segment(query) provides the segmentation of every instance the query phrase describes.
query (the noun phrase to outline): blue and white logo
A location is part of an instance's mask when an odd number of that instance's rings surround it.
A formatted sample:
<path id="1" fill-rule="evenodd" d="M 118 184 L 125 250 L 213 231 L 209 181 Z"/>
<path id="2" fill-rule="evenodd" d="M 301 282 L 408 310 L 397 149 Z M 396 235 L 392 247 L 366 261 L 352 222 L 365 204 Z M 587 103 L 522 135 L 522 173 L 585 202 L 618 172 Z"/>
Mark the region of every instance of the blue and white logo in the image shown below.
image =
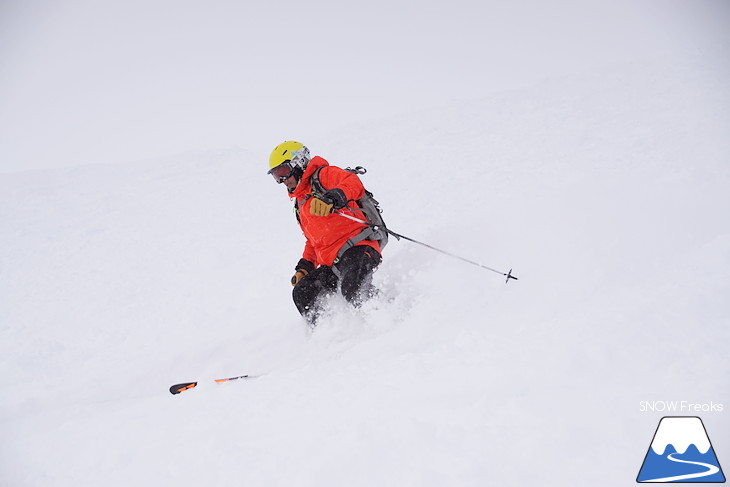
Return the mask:
<path id="1" fill-rule="evenodd" d="M 722 483 L 726 480 L 706 431 L 704 425 L 699 417 L 664 417 L 660 421 L 637 478 L 637 482 L 642 483 L 693 482 L 704 483 Z"/>

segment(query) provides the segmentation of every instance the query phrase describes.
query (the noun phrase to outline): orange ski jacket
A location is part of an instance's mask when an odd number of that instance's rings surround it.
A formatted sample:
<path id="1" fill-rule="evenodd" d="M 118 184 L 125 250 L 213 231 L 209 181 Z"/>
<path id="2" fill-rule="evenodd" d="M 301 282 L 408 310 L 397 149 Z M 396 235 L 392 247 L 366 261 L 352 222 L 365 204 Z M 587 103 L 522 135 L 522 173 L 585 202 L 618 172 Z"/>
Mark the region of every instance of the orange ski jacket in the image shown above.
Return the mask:
<path id="1" fill-rule="evenodd" d="M 315 268 L 323 265 L 332 266 L 337 257 L 338 252 L 348 240 L 356 236 L 368 226 L 332 213 L 326 216 L 315 216 L 310 213 L 312 194 L 311 176 L 317 169 L 322 168 L 319 173 L 319 182 L 327 190 L 338 188 L 343 191 L 348 201 L 347 205 L 338 211 L 363 220 L 362 212 L 352 211 L 358 207 L 356 201 L 363 197 L 365 189 L 358 176 L 335 166 L 330 166 L 326 160 L 319 156 L 315 156 L 310 161 L 298 185 L 291 196 L 295 201 L 295 207 L 300 225 L 306 239 L 302 258 L 313 263 Z M 370 240 L 363 240 L 355 245 L 369 245 L 380 253 L 380 247 L 377 241 Z"/>

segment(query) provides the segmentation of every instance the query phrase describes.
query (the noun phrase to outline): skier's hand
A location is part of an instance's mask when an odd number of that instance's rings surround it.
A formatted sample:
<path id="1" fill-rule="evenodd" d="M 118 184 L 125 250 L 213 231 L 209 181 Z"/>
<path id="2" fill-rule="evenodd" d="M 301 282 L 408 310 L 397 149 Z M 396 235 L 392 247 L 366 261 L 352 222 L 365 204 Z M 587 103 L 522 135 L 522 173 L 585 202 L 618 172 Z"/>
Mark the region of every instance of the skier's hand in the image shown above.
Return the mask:
<path id="1" fill-rule="evenodd" d="M 292 286 L 296 286 L 302 278 L 306 276 L 308 273 L 306 270 L 300 269 L 292 276 L 291 281 Z"/>
<path id="2" fill-rule="evenodd" d="M 302 278 L 303 278 L 311 272 L 315 270 L 315 264 L 303 258 L 300 259 L 295 268 L 296 273 L 294 275 L 291 279 L 292 286 L 296 286 Z"/>
<path id="3" fill-rule="evenodd" d="M 319 195 L 313 199 L 310 208 L 310 214 L 317 216 L 327 216 L 332 212 L 333 208 L 333 201 L 325 195 Z"/>
<path id="4" fill-rule="evenodd" d="M 310 213 L 317 216 L 325 216 L 332 212 L 335 209 L 340 209 L 346 206 L 347 202 L 347 198 L 342 190 L 338 188 L 334 188 L 320 195 L 316 194 L 310 207 Z"/>

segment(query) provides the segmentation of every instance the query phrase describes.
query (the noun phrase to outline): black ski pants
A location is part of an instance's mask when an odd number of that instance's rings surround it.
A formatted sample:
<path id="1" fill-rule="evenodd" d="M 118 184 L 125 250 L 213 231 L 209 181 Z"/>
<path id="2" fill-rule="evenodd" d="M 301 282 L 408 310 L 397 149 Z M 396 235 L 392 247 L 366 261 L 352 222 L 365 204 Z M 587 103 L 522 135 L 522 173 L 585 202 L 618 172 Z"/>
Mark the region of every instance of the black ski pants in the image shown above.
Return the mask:
<path id="1" fill-rule="evenodd" d="M 297 308 L 304 318 L 311 323 L 315 323 L 321 311 L 319 302 L 323 297 L 335 293 L 339 287 L 346 300 L 357 307 L 374 294 L 372 283 L 372 276 L 374 271 L 381 262 L 381 255 L 373 248 L 367 245 L 358 245 L 347 250 L 333 266 L 321 266 L 302 278 L 293 290 L 293 299 Z"/>

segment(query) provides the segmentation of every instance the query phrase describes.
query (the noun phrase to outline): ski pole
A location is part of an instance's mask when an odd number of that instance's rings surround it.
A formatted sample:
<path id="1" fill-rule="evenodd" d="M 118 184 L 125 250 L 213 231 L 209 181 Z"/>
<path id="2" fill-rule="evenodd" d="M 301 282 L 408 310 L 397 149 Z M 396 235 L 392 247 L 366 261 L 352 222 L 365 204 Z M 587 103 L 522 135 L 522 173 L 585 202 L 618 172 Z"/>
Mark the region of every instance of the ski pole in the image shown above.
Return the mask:
<path id="1" fill-rule="evenodd" d="M 457 259 L 490 271 L 506 276 L 506 283 L 511 279 L 517 280 L 519 279 L 512 275 L 512 269 L 505 273 L 487 266 L 435 247 L 425 243 L 397 233 L 385 228 L 385 231 L 397 239 L 403 239 Z M 337 211 L 336 214 L 349 219 L 372 227 L 377 230 L 379 227 L 364 220 Z"/>

